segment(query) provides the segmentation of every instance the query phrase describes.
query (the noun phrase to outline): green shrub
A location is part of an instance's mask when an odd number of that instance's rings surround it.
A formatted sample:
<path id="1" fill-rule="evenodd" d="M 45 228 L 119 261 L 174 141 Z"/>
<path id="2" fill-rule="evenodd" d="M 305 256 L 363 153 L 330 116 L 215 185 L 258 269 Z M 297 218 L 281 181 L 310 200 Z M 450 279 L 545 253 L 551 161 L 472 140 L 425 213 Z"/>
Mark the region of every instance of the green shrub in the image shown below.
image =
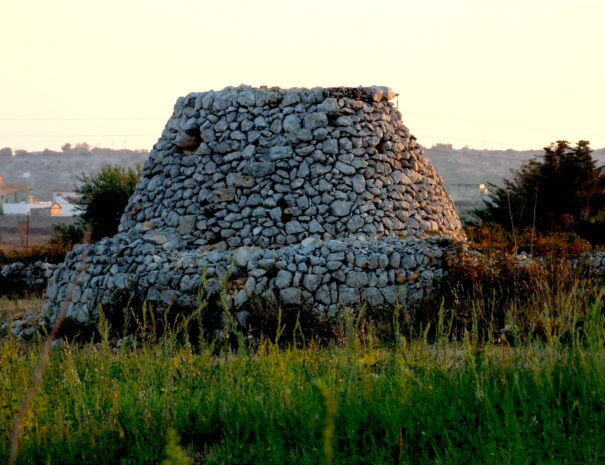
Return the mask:
<path id="1" fill-rule="evenodd" d="M 92 175 L 83 174 L 78 180 L 82 183 L 76 190 L 80 197 L 78 201 L 78 206 L 81 211 L 81 217 L 91 230 L 91 241 L 95 242 L 104 237 L 114 235 L 117 231 L 120 219 L 130 197 L 134 191 L 141 174 L 141 167 L 128 168 L 118 165 L 106 165 L 99 173 Z"/>
<path id="2" fill-rule="evenodd" d="M 85 240 L 86 227 L 85 223 L 81 221 L 71 224 L 58 224 L 53 226 L 53 232 L 50 243 L 51 246 L 62 249 L 71 250 L 75 244 L 81 243 Z"/>

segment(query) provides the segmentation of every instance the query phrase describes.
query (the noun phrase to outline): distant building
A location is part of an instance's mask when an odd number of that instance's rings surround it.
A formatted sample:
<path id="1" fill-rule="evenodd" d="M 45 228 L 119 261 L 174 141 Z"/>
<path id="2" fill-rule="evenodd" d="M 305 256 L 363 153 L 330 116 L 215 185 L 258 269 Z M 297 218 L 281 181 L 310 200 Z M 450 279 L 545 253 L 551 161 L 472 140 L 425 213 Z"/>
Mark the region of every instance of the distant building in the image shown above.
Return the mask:
<path id="1" fill-rule="evenodd" d="M 23 202 L 19 203 L 3 203 L 3 210 L 5 215 L 22 215 L 35 214 L 39 216 L 43 216 L 45 212 L 40 212 L 32 213 L 34 210 L 45 209 L 47 210 L 46 216 L 50 216 L 50 209 L 52 206 L 52 202 Z"/>
<path id="2" fill-rule="evenodd" d="M 57 203 L 53 203 L 51 207 L 50 208 L 50 216 L 65 216 L 62 214 L 63 210 L 61 204 Z"/>
<path id="3" fill-rule="evenodd" d="M 70 203 L 56 202 L 51 206 L 51 210 L 50 212 L 51 216 L 69 217 L 78 216 L 80 212 L 77 210 L 77 206 Z"/>
<path id="4" fill-rule="evenodd" d="M 39 208 L 31 208 L 29 214 L 30 212 L 30 216 L 35 217 L 47 217 L 51 216 L 51 207 L 41 207 Z"/>
<path id="5" fill-rule="evenodd" d="M 80 198 L 79 194 L 72 190 L 53 190 L 52 193 L 52 202 L 61 204 L 66 203 L 74 204 Z"/>
<path id="6" fill-rule="evenodd" d="M 4 177 L 0 176 L 0 202 L 5 203 L 10 202 L 14 203 L 18 203 L 26 200 L 28 196 L 28 192 L 32 190 L 32 184 L 4 184 L 3 178 Z"/>
<path id="7" fill-rule="evenodd" d="M 80 213 L 77 210 L 77 201 L 81 196 L 73 190 L 56 190 L 52 192 L 52 199 L 54 210 L 58 214 L 54 214 L 51 210 L 51 216 L 61 216 L 65 217 L 70 216 L 76 216 Z"/>
<path id="8" fill-rule="evenodd" d="M 446 184 L 445 186 L 448 193 L 452 199 L 460 215 L 464 215 L 466 213 L 483 206 L 485 200 L 489 199 L 490 193 L 486 185 L 482 183 L 483 184 Z"/>
<path id="9" fill-rule="evenodd" d="M 448 193 L 455 203 L 461 202 L 481 204 L 483 200 L 489 197 L 490 192 L 489 191 L 485 184 L 446 184 L 445 186 Z"/>
<path id="10" fill-rule="evenodd" d="M 444 153 L 448 153 L 453 152 L 455 151 L 452 144 L 438 143 L 433 145 L 430 149 L 430 150 L 437 151 Z"/>
<path id="11" fill-rule="evenodd" d="M 4 215 L 27 215 L 29 211 L 27 204 L 23 203 L 3 203 L 3 211 Z"/>

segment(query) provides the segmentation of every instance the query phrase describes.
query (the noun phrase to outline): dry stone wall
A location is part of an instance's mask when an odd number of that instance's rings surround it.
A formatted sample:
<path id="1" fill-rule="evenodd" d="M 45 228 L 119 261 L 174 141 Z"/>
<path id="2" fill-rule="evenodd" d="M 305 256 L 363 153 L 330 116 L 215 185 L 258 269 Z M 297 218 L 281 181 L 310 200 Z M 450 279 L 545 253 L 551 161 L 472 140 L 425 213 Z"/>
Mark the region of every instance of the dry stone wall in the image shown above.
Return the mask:
<path id="1" fill-rule="evenodd" d="M 260 90 L 240 88 L 190 95 L 178 101 L 174 113 L 149 158 L 142 179 L 123 216 L 121 230 L 133 232 L 149 229 L 179 232 L 187 243 L 199 246 L 225 241 L 228 247 L 249 246 L 273 247 L 295 244 L 312 235 L 327 238 L 363 234 L 373 238 L 419 236 L 429 232 L 458 239 L 462 237 L 458 217 L 437 176 L 414 138 L 403 124 L 399 113 L 388 100 L 394 94 L 387 88 L 288 90 Z"/>
<path id="2" fill-rule="evenodd" d="M 43 311 L 50 325 L 63 310 L 69 321 L 80 324 L 95 322 L 99 303 L 108 311 L 120 311 L 127 302 L 151 302 L 157 307 L 195 308 L 202 272 L 207 276 L 204 291 L 208 297 L 224 285 L 236 312 L 257 295 L 284 305 L 306 305 L 323 315 L 337 313 L 341 307 L 365 301 L 372 306 L 389 306 L 399 299 L 406 302 L 421 299 L 435 278 L 441 275 L 442 242 L 464 240 L 459 218 L 437 175 L 391 101 L 395 94 L 387 87 L 290 89 L 241 87 L 194 94 L 178 99 L 173 114 L 144 166 L 143 175 L 121 219 L 119 233 L 96 244 L 78 246 L 59 267 L 48 287 Z M 238 314 L 243 322 L 247 313 L 243 310 Z"/>
<path id="3" fill-rule="evenodd" d="M 56 269 L 56 265 L 42 261 L 38 261 L 29 264 L 16 262 L 0 266 L 0 296 L 11 296 L 20 295 L 24 293 L 31 293 L 40 292 L 47 287 L 48 280 Z"/>

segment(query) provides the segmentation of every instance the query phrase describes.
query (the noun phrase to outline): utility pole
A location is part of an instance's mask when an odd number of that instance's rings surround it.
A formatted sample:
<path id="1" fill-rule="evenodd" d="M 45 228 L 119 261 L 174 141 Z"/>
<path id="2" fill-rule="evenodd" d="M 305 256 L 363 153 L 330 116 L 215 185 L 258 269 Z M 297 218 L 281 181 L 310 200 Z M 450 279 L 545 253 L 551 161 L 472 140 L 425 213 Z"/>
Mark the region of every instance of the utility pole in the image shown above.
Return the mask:
<path id="1" fill-rule="evenodd" d="M 27 216 L 26 231 L 25 248 L 25 252 L 27 252 L 28 248 L 29 231 L 30 227 L 30 212 L 28 209 Z"/>

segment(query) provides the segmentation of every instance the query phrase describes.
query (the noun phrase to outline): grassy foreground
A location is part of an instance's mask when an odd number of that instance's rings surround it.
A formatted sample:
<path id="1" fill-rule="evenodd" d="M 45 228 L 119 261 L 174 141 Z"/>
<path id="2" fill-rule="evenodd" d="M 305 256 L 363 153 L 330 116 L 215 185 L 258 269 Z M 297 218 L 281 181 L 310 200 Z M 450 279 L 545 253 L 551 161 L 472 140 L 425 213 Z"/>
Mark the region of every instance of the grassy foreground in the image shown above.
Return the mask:
<path id="1" fill-rule="evenodd" d="M 371 337 L 359 337 L 352 331 L 341 346 L 280 349 L 268 341 L 253 350 L 222 350 L 206 346 L 196 350 L 169 335 L 158 344 L 113 350 L 106 341 L 82 347 L 66 344 L 52 351 L 41 387 L 23 424 L 18 464 L 150 464 L 189 463 L 183 453 L 196 463 L 213 464 L 567 464 L 605 463 L 605 379 L 604 324 L 600 307 L 595 307 L 583 337 L 563 344 L 556 340 L 526 343 L 518 348 L 495 343 L 478 344 L 469 335 L 459 343 L 444 336 L 429 343 L 423 337 L 410 341 L 401 338 L 389 347 L 374 344 Z M 8 461 L 9 440 L 19 406 L 25 396 L 38 360 L 40 346 L 25 347 L 10 339 L 0 345 L 0 462 Z"/>

